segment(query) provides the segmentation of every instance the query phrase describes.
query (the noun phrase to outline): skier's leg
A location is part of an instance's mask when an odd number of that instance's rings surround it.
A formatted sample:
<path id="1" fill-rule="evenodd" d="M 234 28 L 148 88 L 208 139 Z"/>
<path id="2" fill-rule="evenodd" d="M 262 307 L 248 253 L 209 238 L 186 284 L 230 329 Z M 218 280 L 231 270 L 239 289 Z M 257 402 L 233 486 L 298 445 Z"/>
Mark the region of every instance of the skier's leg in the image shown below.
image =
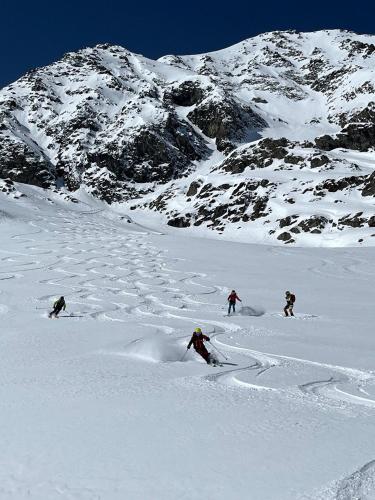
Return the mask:
<path id="1" fill-rule="evenodd" d="M 231 304 L 229 301 L 228 311 L 228 315 L 230 315 L 231 309 Z"/>
<path id="2" fill-rule="evenodd" d="M 208 365 L 210 361 L 210 355 L 206 348 L 204 346 L 198 351 L 197 351 L 203 358 L 206 362 Z"/>
<path id="3" fill-rule="evenodd" d="M 235 313 L 235 302 L 232 304 L 233 308 L 233 313 Z"/>
<path id="4" fill-rule="evenodd" d="M 288 316 L 288 305 L 286 305 L 284 309 L 285 316 Z"/>
<path id="5" fill-rule="evenodd" d="M 205 348 L 205 352 L 203 353 L 203 357 L 208 365 L 209 363 L 210 365 L 210 354 Z"/>
<path id="6" fill-rule="evenodd" d="M 289 310 L 291 316 L 294 316 L 293 309 L 293 305 L 294 304 L 290 305 Z"/>

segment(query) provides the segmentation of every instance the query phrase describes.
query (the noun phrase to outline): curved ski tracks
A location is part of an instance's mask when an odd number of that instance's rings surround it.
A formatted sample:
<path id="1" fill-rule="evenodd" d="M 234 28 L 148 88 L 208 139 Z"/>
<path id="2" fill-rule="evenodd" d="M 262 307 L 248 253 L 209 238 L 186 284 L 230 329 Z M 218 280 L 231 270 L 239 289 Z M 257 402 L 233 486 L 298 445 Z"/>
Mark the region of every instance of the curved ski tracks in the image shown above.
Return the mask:
<path id="1" fill-rule="evenodd" d="M 39 269 L 47 271 L 52 277 L 40 279 L 39 283 L 55 287 L 57 291 L 64 290 L 69 297 L 69 303 L 76 307 L 75 313 L 96 320 L 122 322 L 127 323 L 129 315 L 137 315 L 144 325 L 152 325 L 152 318 L 158 319 L 153 331 L 171 334 L 176 330 L 169 325 L 169 320 L 178 320 L 181 325 L 179 342 L 188 337 L 193 327 L 200 323 L 211 336 L 212 341 L 228 356 L 235 355 L 239 368 L 225 368 L 209 375 L 202 375 L 208 380 L 240 389 L 267 390 L 292 397 L 307 397 L 322 405 L 355 405 L 370 408 L 375 408 L 375 401 L 367 394 L 366 385 L 375 385 L 375 377 L 373 373 L 270 353 L 261 352 L 224 341 L 220 337 L 232 336 L 243 329 L 230 318 L 221 321 L 210 319 L 225 302 L 226 291 L 219 285 L 209 283 L 206 274 L 173 269 L 173 259 L 167 257 L 165 253 L 151 244 L 146 232 L 121 232 L 118 226 L 108 221 L 100 222 L 91 220 L 91 216 L 99 211 L 86 211 L 69 217 L 61 211 L 56 217 L 40 218 L 40 222 L 31 222 L 32 230 L 24 234 L 16 234 L 12 237 L 23 249 L 18 252 L 3 252 L 5 256 L 0 257 L 0 280 L 22 277 L 25 272 Z M 294 371 L 301 374 L 301 383 L 278 385 L 265 381 L 263 375 L 272 369 L 287 370 L 292 366 Z M 314 367 L 324 370 L 325 376 L 321 379 L 304 381 L 306 367 Z M 48 294 L 35 298 L 38 304 L 50 303 L 55 295 Z M 347 271 L 352 273 L 361 263 L 352 261 Z M 38 238 L 43 232 L 45 237 L 41 244 Z M 0 314 L 4 314 L 4 307 L 0 305 Z M 334 265 L 324 261 L 323 266 Z"/>

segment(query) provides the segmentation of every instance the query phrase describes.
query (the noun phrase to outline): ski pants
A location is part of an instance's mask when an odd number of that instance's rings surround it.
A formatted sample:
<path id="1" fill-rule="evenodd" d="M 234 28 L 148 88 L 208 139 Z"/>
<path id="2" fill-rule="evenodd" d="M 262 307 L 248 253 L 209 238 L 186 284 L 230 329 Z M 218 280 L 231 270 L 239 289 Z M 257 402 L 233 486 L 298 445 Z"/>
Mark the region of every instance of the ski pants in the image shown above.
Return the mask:
<path id="1" fill-rule="evenodd" d="M 232 307 L 233 309 L 234 314 L 235 312 L 235 308 L 236 302 L 234 301 L 235 302 L 230 301 L 229 304 L 228 311 L 228 315 L 230 314 L 231 310 Z"/>
<path id="2" fill-rule="evenodd" d="M 286 316 L 290 315 L 287 313 L 289 312 L 291 316 L 294 316 L 293 309 L 293 305 L 295 304 L 288 302 L 284 309 L 285 314 Z"/>
<path id="3" fill-rule="evenodd" d="M 195 349 L 198 354 L 201 355 L 206 362 L 209 363 L 210 355 L 210 354 L 204 346 L 201 347 L 197 349 Z"/>
<path id="4" fill-rule="evenodd" d="M 54 308 L 49 315 L 49 317 L 53 317 L 51 316 L 54 315 L 57 317 L 60 312 L 61 312 L 62 308 L 63 307 L 56 307 L 58 308 Z"/>

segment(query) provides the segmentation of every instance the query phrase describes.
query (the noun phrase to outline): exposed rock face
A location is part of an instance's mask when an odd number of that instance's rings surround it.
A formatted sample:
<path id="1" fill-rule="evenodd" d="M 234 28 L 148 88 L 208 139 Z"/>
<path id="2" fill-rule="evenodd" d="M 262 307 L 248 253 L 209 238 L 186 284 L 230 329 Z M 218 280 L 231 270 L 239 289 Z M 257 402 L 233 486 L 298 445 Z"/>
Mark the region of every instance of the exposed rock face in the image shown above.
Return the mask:
<path id="1" fill-rule="evenodd" d="M 364 182 L 365 178 L 364 176 L 349 176 L 351 177 L 346 177 L 338 179 L 327 179 L 315 187 L 315 193 L 318 194 L 322 190 L 327 190 L 328 192 L 332 192 L 343 191 L 343 190 L 361 185 Z"/>
<path id="2" fill-rule="evenodd" d="M 329 135 L 326 135 L 319 137 L 315 140 L 317 147 L 323 150 L 328 151 L 338 148 L 342 148 L 361 151 L 367 151 L 371 148 L 375 148 L 375 123 L 352 123 L 347 125 L 346 125 L 342 132 L 337 134 L 333 137 Z"/>
<path id="3" fill-rule="evenodd" d="M 171 218 L 168 222 L 168 225 L 180 228 L 190 227 L 190 222 L 188 218 L 184 217 L 177 217 L 172 219 Z"/>
<path id="4" fill-rule="evenodd" d="M 211 138 L 216 138 L 218 149 L 223 151 L 224 147 L 220 147 L 221 140 L 242 139 L 248 129 L 258 130 L 266 126 L 266 122 L 249 107 L 241 106 L 233 99 L 223 97 L 222 99 L 207 99 L 195 107 L 187 116 L 191 122 L 198 126 L 205 135 Z"/>
<path id="5" fill-rule="evenodd" d="M 26 195 L 18 191 L 17 190 L 15 186 L 13 181 L 9 179 L 0 179 L 0 193 L 2 193 L 8 196 L 10 196 L 16 199 L 23 197 L 27 196 Z M 12 218 L 11 214 L 3 214 L 5 213 L 0 211 L 0 223 L 2 218 Z"/>
<path id="6" fill-rule="evenodd" d="M 363 189 L 362 190 L 362 195 L 365 196 L 370 196 L 375 197 L 375 171 L 365 180 Z"/>
<path id="7" fill-rule="evenodd" d="M 188 81 L 183 82 L 178 86 L 167 89 L 164 94 L 164 98 L 167 102 L 168 100 L 173 104 L 179 106 L 184 106 L 189 107 L 200 103 L 204 98 L 204 89 L 200 86 L 199 81 Z"/>
<path id="8" fill-rule="evenodd" d="M 346 226 L 349 226 L 355 228 L 363 227 L 368 221 L 365 217 L 361 217 L 363 214 L 363 212 L 356 213 L 358 214 L 352 215 L 350 214 L 346 216 L 339 219 L 339 224 Z"/>
<path id="9" fill-rule="evenodd" d="M 259 141 L 256 145 L 248 147 L 244 149 L 235 150 L 220 166 L 219 168 L 227 172 L 234 174 L 242 173 L 247 168 L 251 169 L 264 168 L 272 165 L 274 159 L 285 159 L 288 155 L 288 151 L 284 148 L 290 144 L 286 138 L 282 138 L 280 139 L 266 139 Z M 293 155 L 289 155 L 289 161 L 292 156 Z"/>
<path id="10" fill-rule="evenodd" d="M 144 127 L 120 149 L 115 143 L 110 143 L 104 148 L 87 153 L 87 168 L 94 162 L 101 168 L 108 168 L 121 181 L 132 180 L 138 183 L 153 182 L 165 183 L 172 179 L 180 176 L 187 171 L 193 160 L 202 160 L 208 151 L 201 137 L 196 134 L 188 124 L 181 123 L 173 116 L 168 116 L 166 121 L 159 130 Z"/>
<path id="11" fill-rule="evenodd" d="M 0 176 L 4 178 L 10 178 L 15 181 L 35 185 L 46 188 L 54 184 L 53 166 L 50 162 L 37 147 L 33 148 L 27 144 L 5 134 L 3 134 L 0 128 Z"/>
<path id="12" fill-rule="evenodd" d="M 283 232 L 276 238 L 284 242 L 290 242 L 292 239 L 292 235 L 288 232 Z"/>
<path id="13" fill-rule="evenodd" d="M 253 235 L 257 241 L 275 241 L 289 243 L 324 238 L 325 233 L 340 235 L 353 229 L 374 227 L 375 172 L 370 159 L 375 159 L 375 103 L 374 99 L 375 37 L 334 30 L 314 33 L 278 32 L 264 34 L 221 51 L 193 56 L 166 56 L 155 62 L 119 47 L 106 44 L 67 54 L 55 64 L 29 72 L 19 80 L 0 91 L 0 177 L 41 187 L 73 192 L 82 187 L 103 201 L 129 203 L 129 207 L 161 212 L 170 226 L 179 228 L 204 226 L 224 234 L 228 231 Z"/>
<path id="14" fill-rule="evenodd" d="M 303 220 L 298 223 L 298 227 L 299 227 L 305 232 L 315 232 L 315 234 L 319 234 L 324 227 L 325 227 L 328 222 L 327 218 L 323 216 L 313 216 L 308 219 Z"/>

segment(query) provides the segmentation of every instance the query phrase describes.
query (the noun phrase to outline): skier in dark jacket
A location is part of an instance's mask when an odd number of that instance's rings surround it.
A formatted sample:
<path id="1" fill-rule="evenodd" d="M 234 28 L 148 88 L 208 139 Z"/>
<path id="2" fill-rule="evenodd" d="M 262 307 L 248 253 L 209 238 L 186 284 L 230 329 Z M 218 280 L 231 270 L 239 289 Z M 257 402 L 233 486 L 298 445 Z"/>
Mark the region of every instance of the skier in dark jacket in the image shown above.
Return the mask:
<path id="1" fill-rule="evenodd" d="M 235 310 L 236 300 L 238 300 L 241 302 L 242 302 L 240 298 L 237 295 L 234 289 L 232 291 L 228 297 L 229 306 L 228 309 L 228 316 L 230 315 L 231 309 L 232 307 L 235 314 Z"/>
<path id="2" fill-rule="evenodd" d="M 66 307 L 65 299 L 62 295 L 58 300 L 54 302 L 53 309 L 49 314 L 49 318 L 52 318 L 53 314 L 57 318 L 62 309 L 65 311 Z"/>
<path id="3" fill-rule="evenodd" d="M 202 356 L 209 365 L 210 363 L 210 353 L 209 353 L 204 345 L 204 341 L 210 341 L 209 337 L 203 334 L 201 328 L 197 327 L 195 330 L 187 347 L 187 349 L 190 349 L 191 345 L 193 345 L 196 352 Z"/>
<path id="4" fill-rule="evenodd" d="M 293 309 L 296 298 L 294 294 L 289 291 L 286 291 L 285 300 L 286 298 L 287 303 L 284 309 L 285 316 L 294 316 Z"/>

